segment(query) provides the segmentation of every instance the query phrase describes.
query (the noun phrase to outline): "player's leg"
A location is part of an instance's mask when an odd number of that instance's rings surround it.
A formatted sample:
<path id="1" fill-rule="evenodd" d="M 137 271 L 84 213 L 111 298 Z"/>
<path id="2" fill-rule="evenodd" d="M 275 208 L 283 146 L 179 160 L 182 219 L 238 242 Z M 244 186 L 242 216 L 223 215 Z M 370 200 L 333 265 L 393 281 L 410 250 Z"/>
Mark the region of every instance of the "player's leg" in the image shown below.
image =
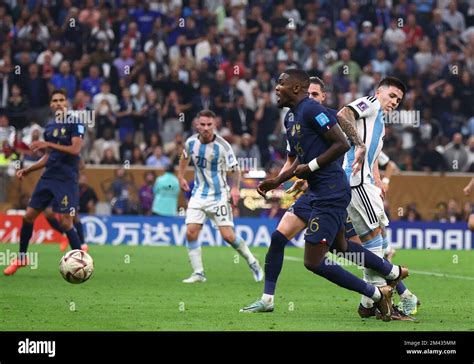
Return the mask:
<path id="1" fill-rule="evenodd" d="M 69 240 L 67 238 L 64 234 L 64 230 L 63 230 L 59 221 L 56 217 L 55 213 L 53 211 L 51 206 L 48 206 L 43 212 L 44 215 L 46 219 L 52 228 L 61 234 L 60 247 L 60 251 L 65 251 L 67 248 L 69 244 Z"/>
<path id="2" fill-rule="evenodd" d="M 396 285 L 395 288 L 400 297 L 400 302 L 397 308 L 405 315 L 416 315 L 420 302 L 416 296 L 405 286 L 404 282 L 400 280 Z M 388 261 L 387 252 L 391 251 L 391 245 L 389 240 L 384 226 L 381 226 L 382 232 L 383 242 L 384 256 Z"/>
<path id="3" fill-rule="evenodd" d="M 348 211 L 355 229 L 362 242 L 362 246 L 379 257 L 383 259 L 383 240 L 380 227 L 380 223 L 384 223 L 382 216 L 386 219 L 384 211 L 383 202 L 380 196 L 380 190 L 374 185 L 366 184 L 352 189 L 352 196 L 351 201 L 348 207 Z M 364 280 L 376 286 L 382 286 L 386 284 L 386 279 L 374 270 L 366 268 L 364 270 Z M 358 312 L 363 318 L 375 314 L 373 302 L 370 297 L 362 296 Z M 400 266 L 398 278 L 392 282 L 394 286 L 402 279 L 408 275 L 408 270 Z"/>
<path id="4" fill-rule="evenodd" d="M 199 234 L 206 219 L 205 209 L 202 202 L 199 201 L 192 197 L 189 202 L 186 212 L 186 243 L 188 252 L 188 256 L 193 272 L 190 277 L 181 281 L 184 283 L 189 283 L 206 282 L 202 260 L 202 251 L 201 246 L 198 240 Z"/>
<path id="5" fill-rule="evenodd" d="M 27 251 L 30 240 L 33 232 L 34 222 L 41 212 L 41 210 L 35 209 L 31 207 L 27 207 L 26 213 L 24 217 L 20 234 L 20 244 L 18 258 L 12 261 L 10 265 L 4 270 L 4 275 L 12 275 L 20 268 L 25 266 L 29 264 L 27 256 Z"/>
<path id="6" fill-rule="evenodd" d="M 204 271 L 202 259 L 202 251 L 200 243 L 198 241 L 199 234 L 202 228 L 202 224 L 194 223 L 188 223 L 186 226 L 186 232 L 187 246 L 189 261 L 191 265 L 193 271 L 190 277 L 181 281 L 184 283 L 193 283 L 204 282 L 207 280 L 205 276 Z"/>
<path id="7" fill-rule="evenodd" d="M 272 312 L 274 309 L 274 297 L 277 281 L 282 269 L 284 257 L 284 250 L 287 243 L 306 227 L 306 223 L 310 218 L 312 209 L 311 202 L 314 196 L 309 193 L 305 193 L 299 197 L 283 216 L 276 230 L 272 233 L 270 246 L 265 258 L 265 277 L 264 292 L 261 298 L 242 308 L 239 312 Z"/>
<path id="8" fill-rule="evenodd" d="M 375 254 L 360 244 L 351 240 L 347 240 L 347 229 L 345 228 L 345 234 L 338 234 L 331 248 L 331 252 L 341 254 L 346 259 L 360 266 L 374 270 L 383 277 L 391 281 L 396 280 L 401 277 L 400 275 L 402 268 L 391 263 Z"/>
<path id="9" fill-rule="evenodd" d="M 75 228 L 78 233 L 81 244 L 81 250 L 85 252 L 88 252 L 89 248 L 85 240 L 83 228 L 83 226 L 80 220 L 79 214 L 77 212 L 73 217 L 73 223 Z"/>
<path id="10" fill-rule="evenodd" d="M 77 184 L 71 183 L 65 183 L 61 181 L 56 181 L 54 180 L 49 182 L 50 188 L 54 196 L 51 206 L 54 212 L 58 213 L 60 216 L 60 223 L 61 227 L 69 241 L 69 244 L 72 250 L 81 250 L 81 242 L 78 233 L 74 227 L 73 218 L 77 212 L 77 207 L 79 204 L 79 189 Z"/>
<path id="11" fill-rule="evenodd" d="M 236 235 L 233 226 L 218 226 L 223 239 L 245 259 L 251 270 L 255 281 L 259 282 L 264 278 L 264 273 L 258 261 L 251 252 L 245 242 L 241 237 Z"/>
<path id="12" fill-rule="evenodd" d="M 316 222 L 313 218 L 308 225 L 309 234 L 307 233 L 305 245 L 304 264 L 307 269 L 320 276 L 325 278 L 343 288 L 360 293 L 365 296 L 371 297 L 380 311 L 381 317 L 385 322 L 391 320 L 392 309 L 391 307 L 392 287 L 388 286 L 377 287 L 357 277 L 343 268 L 339 265 L 325 258 L 326 254 L 329 250 L 328 239 L 334 239 L 334 235 L 327 234 L 331 228 L 326 224 L 332 221 L 320 215 Z M 339 238 L 344 236 L 344 229 L 342 225 L 338 233 Z M 328 227 L 322 229 L 321 233 L 319 233 L 319 226 L 325 225 Z M 332 228 L 339 226 L 336 223 Z"/>
<path id="13" fill-rule="evenodd" d="M 265 266 L 264 270 L 265 276 L 264 293 L 260 299 L 241 309 L 240 312 L 272 312 L 274 308 L 274 297 L 277 281 L 283 265 L 284 255 L 284 250 L 287 243 L 306 227 L 306 222 L 289 210 L 283 216 L 276 230 L 272 233 L 270 246 L 265 258 Z M 309 214 L 311 209 L 309 205 Z"/>
<path id="14" fill-rule="evenodd" d="M 37 184 L 29 202 L 22 224 L 20 235 L 20 243 L 18 259 L 15 259 L 4 271 L 4 275 L 13 275 L 19 268 L 28 264 L 28 260 L 26 254 L 31 237 L 33 233 L 34 222 L 39 215 L 51 202 L 54 196 L 49 189 L 47 181 L 40 179 Z"/>

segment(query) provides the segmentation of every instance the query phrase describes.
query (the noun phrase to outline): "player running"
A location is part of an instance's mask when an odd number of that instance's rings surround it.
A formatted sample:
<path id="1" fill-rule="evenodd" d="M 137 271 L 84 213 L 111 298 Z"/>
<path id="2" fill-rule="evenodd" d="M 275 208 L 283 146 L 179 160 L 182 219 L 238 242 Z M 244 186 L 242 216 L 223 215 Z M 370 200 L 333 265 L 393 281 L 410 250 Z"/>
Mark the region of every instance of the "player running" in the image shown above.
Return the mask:
<path id="1" fill-rule="evenodd" d="M 391 112 L 397 108 L 403 98 L 406 91 L 405 85 L 399 80 L 393 77 L 385 77 L 378 85 L 375 96 L 362 97 L 350 103 L 339 111 L 337 115 L 340 125 L 350 138 L 357 138 L 364 143 L 368 151 L 362 163 L 360 170 L 354 170 L 354 162 L 356 151 L 353 145 L 345 156 L 343 167 L 351 186 L 351 199 L 348 209 L 349 215 L 353 224 L 355 231 L 359 236 L 363 246 L 370 250 L 380 257 L 383 257 L 383 243 L 382 228 L 388 225 L 388 219 L 385 212 L 380 188 L 375 185 L 374 167 L 383 145 L 383 137 L 385 133 L 384 113 Z M 362 296 L 361 302 L 358 311 L 361 317 L 369 317 L 375 315 L 374 303 L 368 296 Z M 373 270 L 364 268 L 364 280 L 375 285 L 384 285 L 386 280 Z M 349 135 L 352 130 L 356 129 L 356 134 Z"/>
<path id="2" fill-rule="evenodd" d="M 276 89 L 279 107 L 291 107 L 285 118 L 285 124 L 290 151 L 289 155 L 295 162 L 288 161 L 277 178 L 263 181 L 258 188 L 258 192 L 264 196 L 266 192 L 275 188 L 295 174 L 300 177 L 305 176 L 308 180 L 311 192 L 303 196 L 309 199 L 310 216 L 305 219 L 308 223 L 308 229 L 305 236 L 305 267 L 310 270 L 345 288 L 367 295 L 377 301 L 382 320 L 389 321 L 391 314 L 391 298 L 392 288 L 388 286 L 378 288 L 365 282 L 333 263 L 328 263 L 324 258 L 327 252 L 334 249 L 339 252 L 348 252 L 348 244 L 361 254 L 364 250 L 357 244 L 346 241 L 344 237 L 344 225 L 347 215 L 346 208 L 350 199 L 350 189 L 346 178 L 338 160 L 350 148 L 334 116 L 319 103 L 307 97 L 309 78 L 305 71 L 297 70 L 289 70 L 280 75 Z M 266 258 L 266 271 L 267 277 L 264 297 L 241 310 L 241 312 L 273 312 L 273 302 L 276 280 L 281 269 L 285 245 L 288 241 L 287 237 L 277 229 L 272 235 L 272 242 Z M 365 257 L 366 263 L 374 267 L 378 265 L 383 269 L 389 267 L 385 272 L 388 278 L 396 282 L 408 275 L 407 270 L 384 261 L 369 252 Z M 293 215 L 286 215 L 301 227 L 298 231 L 305 227 L 306 223 Z M 292 227 L 283 222 L 283 228 L 287 228 L 286 233 L 291 233 Z M 365 152 L 361 143 L 361 147 L 359 154 L 361 161 Z M 298 161 L 304 164 L 297 165 Z"/>
<path id="3" fill-rule="evenodd" d="M 56 89 L 50 96 L 50 108 L 55 115 L 45 127 L 44 137 L 45 141 L 36 141 L 31 144 L 32 150 L 46 149 L 47 153 L 36 163 L 27 168 L 17 171 L 16 175 L 21 180 L 30 173 L 46 167 L 36 186 L 31 198 L 24 217 L 20 235 L 20 241 L 19 256 L 4 271 L 4 275 L 12 275 L 20 268 L 28 265 L 27 250 L 33 231 L 34 222 L 41 212 L 51 203 L 54 212 L 61 215 L 61 226 L 65 232 L 72 249 L 81 249 L 81 244 L 78 234 L 73 225 L 73 216 L 77 213 L 76 209 L 79 203 L 78 174 L 79 156 L 83 141 L 83 137 L 85 129 L 84 125 L 76 122 L 65 122 L 67 113 L 67 104 L 65 92 Z"/>
<path id="4" fill-rule="evenodd" d="M 382 197 L 387 192 L 391 176 L 399 171 L 397 166 L 382 150 L 376 159 L 378 163 L 374 163 L 374 182 L 382 191 Z M 403 281 L 400 281 L 395 288 L 400 297 L 399 307 L 394 312 L 394 319 L 408 319 L 407 315 L 415 315 L 420 304 L 418 298 L 408 290 Z M 326 97 L 324 81 L 316 77 L 311 77 L 308 92 L 309 96 L 322 104 Z M 395 252 L 391 246 L 386 233 L 384 226 L 381 226 L 382 232 L 384 258 L 390 261 Z M 349 216 L 346 225 L 346 238 L 360 244 L 362 243 L 353 226 Z M 294 191 L 297 192 L 300 187 L 303 183 L 307 185 L 304 180 L 299 180 L 287 191 L 290 193 Z M 384 178 L 380 179 L 379 166 L 385 169 Z M 337 110 L 327 109 L 331 112 L 337 113 Z M 374 310 L 372 310 L 370 315 L 374 315 Z"/>
<path id="5" fill-rule="evenodd" d="M 188 138 L 185 143 L 185 147 L 179 165 L 178 177 L 181 189 L 188 193 L 190 189 L 188 183 L 184 177 L 186 168 L 191 160 L 195 169 L 193 191 L 186 211 L 187 239 L 188 255 L 193 271 L 192 275 L 182 282 L 187 283 L 206 282 L 202 260 L 202 252 L 198 237 L 207 216 L 218 227 L 223 239 L 235 249 L 247 262 L 253 274 L 255 281 L 260 282 L 263 278 L 263 272 L 257 260 L 250 251 L 241 237 L 235 235 L 232 211 L 229 201 L 231 197 L 235 206 L 238 202 L 240 194 L 239 188 L 240 182 L 240 169 L 236 158 L 230 144 L 221 137 L 215 134 L 215 113 L 209 109 L 198 112 L 196 126 L 198 133 Z M 229 194 L 229 187 L 226 179 L 228 170 L 232 179 L 232 187 Z"/>

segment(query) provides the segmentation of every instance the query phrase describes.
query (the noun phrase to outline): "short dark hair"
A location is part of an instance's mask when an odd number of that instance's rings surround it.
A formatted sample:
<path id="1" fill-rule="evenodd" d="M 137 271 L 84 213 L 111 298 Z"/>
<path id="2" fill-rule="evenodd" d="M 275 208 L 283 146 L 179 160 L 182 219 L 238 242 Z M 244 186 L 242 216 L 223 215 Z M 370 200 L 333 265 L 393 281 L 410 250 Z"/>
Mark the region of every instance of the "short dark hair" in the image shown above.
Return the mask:
<path id="1" fill-rule="evenodd" d="M 301 83 L 307 87 L 309 87 L 309 80 L 310 78 L 307 72 L 303 70 L 299 69 L 289 69 L 284 72 L 285 73 L 291 78 L 292 78 Z"/>
<path id="2" fill-rule="evenodd" d="M 316 76 L 313 76 L 309 78 L 310 84 L 316 84 L 320 86 L 322 91 L 325 92 L 325 84 L 323 80 Z"/>
<path id="3" fill-rule="evenodd" d="M 54 90 L 53 90 L 50 96 L 50 101 L 52 100 L 53 96 L 57 94 L 62 94 L 66 99 L 67 97 L 66 92 L 64 90 L 60 89 L 56 89 Z"/>
<path id="4" fill-rule="evenodd" d="M 402 91 L 403 95 L 405 95 L 406 91 L 406 87 L 402 81 L 397 78 L 393 77 L 386 77 L 380 81 L 377 87 L 378 88 L 384 86 L 388 86 L 386 87 L 393 86 L 397 88 Z"/>
<path id="5" fill-rule="evenodd" d="M 212 110 L 208 109 L 204 109 L 200 111 L 199 111 L 197 115 L 197 118 L 202 117 L 200 116 L 212 118 L 216 118 L 216 115 Z"/>

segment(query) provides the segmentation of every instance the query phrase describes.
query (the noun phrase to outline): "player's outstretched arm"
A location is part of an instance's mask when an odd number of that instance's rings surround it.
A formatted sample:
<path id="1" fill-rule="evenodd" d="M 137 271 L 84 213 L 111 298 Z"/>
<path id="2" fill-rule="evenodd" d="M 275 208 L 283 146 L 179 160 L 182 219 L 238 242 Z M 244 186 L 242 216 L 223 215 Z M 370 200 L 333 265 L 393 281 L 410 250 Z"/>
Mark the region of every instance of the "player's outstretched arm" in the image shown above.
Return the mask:
<path id="1" fill-rule="evenodd" d="M 46 153 L 43 157 L 35 163 L 27 168 L 21 169 L 16 172 L 16 176 L 21 180 L 30 173 L 40 169 L 44 168 L 46 164 L 49 157 L 49 153 Z"/>
<path id="2" fill-rule="evenodd" d="M 296 167 L 295 174 L 298 178 L 304 178 L 308 176 L 308 174 L 314 171 L 331 163 L 336 160 L 347 152 L 351 148 L 347 141 L 341 129 L 337 123 L 332 128 L 323 135 L 324 139 L 328 141 L 330 145 L 328 149 L 308 164 L 301 164 Z"/>
<path id="3" fill-rule="evenodd" d="M 337 113 L 337 117 L 339 124 L 341 128 L 347 136 L 356 147 L 354 162 L 352 166 L 354 175 L 358 173 L 362 167 L 366 152 L 366 147 L 360 138 L 355 127 L 355 116 L 353 111 L 349 107 L 344 107 Z"/>
<path id="4" fill-rule="evenodd" d="M 72 137 L 71 142 L 72 140 L 72 145 L 62 145 L 50 142 L 36 141 L 32 143 L 30 147 L 35 151 L 42 149 L 50 148 L 61 152 L 71 154 L 71 155 L 78 156 L 80 153 L 82 146 L 83 139 L 78 136 L 76 137 Z"/>

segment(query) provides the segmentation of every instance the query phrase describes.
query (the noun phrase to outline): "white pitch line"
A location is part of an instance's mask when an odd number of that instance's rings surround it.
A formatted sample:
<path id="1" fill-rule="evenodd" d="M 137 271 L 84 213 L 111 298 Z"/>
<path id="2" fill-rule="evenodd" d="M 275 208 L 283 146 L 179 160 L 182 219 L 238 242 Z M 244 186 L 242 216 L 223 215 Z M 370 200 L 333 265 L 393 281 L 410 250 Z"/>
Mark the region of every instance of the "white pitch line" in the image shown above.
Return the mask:
<path id="1" fill-rule="evenodd" d="M 447 278 L 466 280 L 474 280 L 474 277 L 470 276 L 465 276 L 446 274 L 442 273 L 432 272 L 413 270 L 409 269 L 410 273 L 418 274 L 423 275 Z M 304 259 L 296 257 L 290 256 L 284 256 L 285 260 L 302 262 L 303 260 Z"/>

